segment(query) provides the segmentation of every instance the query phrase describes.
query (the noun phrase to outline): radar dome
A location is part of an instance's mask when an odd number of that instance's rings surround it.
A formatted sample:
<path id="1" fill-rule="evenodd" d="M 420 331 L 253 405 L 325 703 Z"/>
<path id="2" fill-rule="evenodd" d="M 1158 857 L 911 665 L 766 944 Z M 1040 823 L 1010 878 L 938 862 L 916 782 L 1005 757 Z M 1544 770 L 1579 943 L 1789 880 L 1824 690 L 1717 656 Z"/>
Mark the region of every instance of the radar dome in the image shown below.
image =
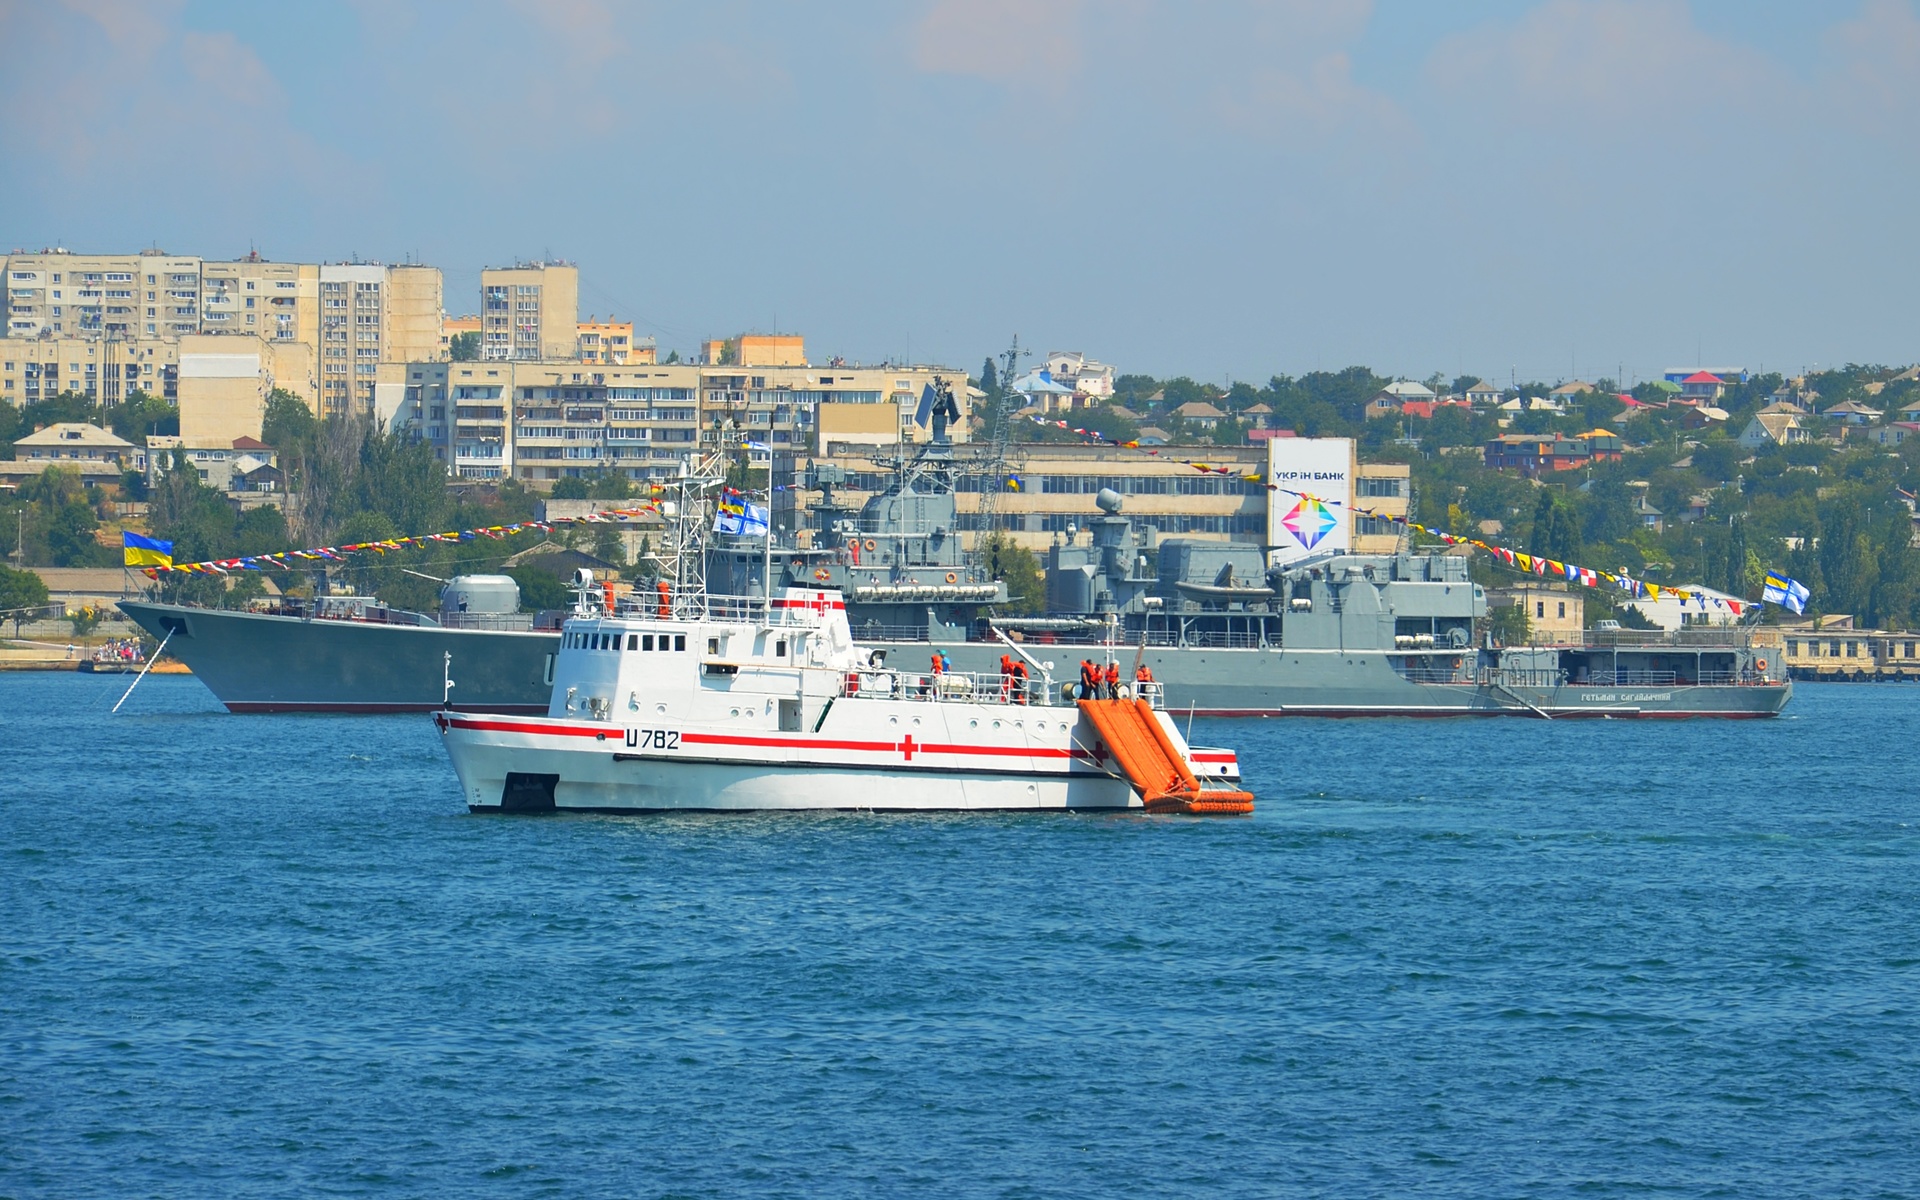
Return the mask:
<path id="1" fill-rule="evenodd" d="M 1109 515 L 1115 515 L 1121 510 L 1123 503 L 1123 498 L 1120 493 L 1110 488 L 1102 488 L 1095 497 L 1096 506 L 1103 512 Z"/>

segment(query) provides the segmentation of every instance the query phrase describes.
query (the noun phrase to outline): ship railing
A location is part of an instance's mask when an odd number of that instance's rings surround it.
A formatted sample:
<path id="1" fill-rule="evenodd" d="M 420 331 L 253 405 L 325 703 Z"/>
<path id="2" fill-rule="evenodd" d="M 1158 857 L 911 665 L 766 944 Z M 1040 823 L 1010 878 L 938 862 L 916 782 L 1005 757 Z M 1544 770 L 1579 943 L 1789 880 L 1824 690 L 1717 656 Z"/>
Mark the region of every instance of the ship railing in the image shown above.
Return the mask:
<path id="1" fill-rule="evenodd" d="M 1539 634 L 1527 639 L 1526 645 L 1541 648 L 1604 649 L 1630 649 L 1664 647 L 1702 647 L 1740 648 L 1752 644 L 1751 630 L 1741 626 L 1715 626 L 1695 625 L 1673 630 L 1628 630 L 1610 631 L 1588 630 L 1575 634 Z"/>
<path id="2" fill-rule="evenodd" d="M 1554 688 L 1566 682 L 1566 674 L 1556 669 L 1485 668 L 1480 671 L 1478 681 L 1482 686 L 1507 687 Z"/>
<path id="3" fill-rule="evenodd" d="M 1051 707 L 1052 699 L 1043 680 L 1031 678 L 1024 680 L 998 673 L 948 672 L 914 672 L 885 669 L 849 671 L 841 682 L 840 697 L 849 700 L 896 700 L 1038 707 Z"/>
<path id="4" fill-rule="evenodd" d="M 1398 675 L 1410 682 L 1428 684 L 1449 684 L 1470 682 L 1471 677 L 1458 670 L 1448 668 L 1403 666 L 1398 669 Z"/>
<path id="5" fill-rule="evenodd" d="M 1673 670 L 1631 670 L 1615 672 L 1596 672 L 1577 679 L 1577 683 L 1593 686 L 1673 686 L 1678 685 L 1729 686 L 1761 680 L 1760 672 L 1747 672 L 1715 670 L 1684 674 Z"/>
<path id="6" fill-rule="evenodd" d="M 535 619 L 533 614 L 489 614 L 465 612 L 443 612 L 438 618 L 441 625 L 446 628 L 472 630 L 499 631 L 531 631 L 534 627 Z"/>

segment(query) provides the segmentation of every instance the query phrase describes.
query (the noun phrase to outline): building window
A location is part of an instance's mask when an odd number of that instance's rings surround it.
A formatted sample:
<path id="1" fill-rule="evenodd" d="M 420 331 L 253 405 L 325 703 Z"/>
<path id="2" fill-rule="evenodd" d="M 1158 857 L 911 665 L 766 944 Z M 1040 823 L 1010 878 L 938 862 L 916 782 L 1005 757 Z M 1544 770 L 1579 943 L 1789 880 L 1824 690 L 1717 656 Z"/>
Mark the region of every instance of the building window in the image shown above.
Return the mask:
<path id="1" fill-rule="evenodd" d="M 1544 601 L 1536 602 L 1536 619 L 1544 619 L 1545 615 L 1545 605 Z"/>

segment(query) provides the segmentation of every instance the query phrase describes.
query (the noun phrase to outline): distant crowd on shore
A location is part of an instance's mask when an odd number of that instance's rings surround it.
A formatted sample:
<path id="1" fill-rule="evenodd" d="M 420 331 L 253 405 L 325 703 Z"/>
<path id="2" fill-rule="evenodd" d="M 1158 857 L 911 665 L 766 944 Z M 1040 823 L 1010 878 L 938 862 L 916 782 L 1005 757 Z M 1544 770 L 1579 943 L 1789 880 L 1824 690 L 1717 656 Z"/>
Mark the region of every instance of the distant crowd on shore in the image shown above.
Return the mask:
<path id="1" fill-rule="evenodd" d="M 115 662 L 138 663 L 144 661 L 144 650 L 138 638 L 116 638 L 110 639 L 94 649 L 91 656 L 94 662 Z M 73 647 L 69 646 L 69 657 Z"/>

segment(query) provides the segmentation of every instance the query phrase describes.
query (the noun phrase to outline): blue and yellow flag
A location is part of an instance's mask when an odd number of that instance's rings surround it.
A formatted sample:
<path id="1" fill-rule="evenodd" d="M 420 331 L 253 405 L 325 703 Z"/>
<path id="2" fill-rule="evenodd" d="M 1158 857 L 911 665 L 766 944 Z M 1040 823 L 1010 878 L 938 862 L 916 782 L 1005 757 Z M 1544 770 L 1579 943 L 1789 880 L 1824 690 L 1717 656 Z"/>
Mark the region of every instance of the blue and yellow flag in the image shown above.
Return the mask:
<path id="1" fill-rule="evenodd" d="M 1021 491 L 1023 486 L 1021 478 L 1017 475 L 1010 475 L 1007 479 L 1007 490 L 1016 492 Z"/>
<path id="2" fill-rule="evenodd" d="M 153 567 L 168 568 L 172 566 L 172 542 L 155 540 L 123 530 L 123 543 L 124 565 L 130 567 Z"/>

